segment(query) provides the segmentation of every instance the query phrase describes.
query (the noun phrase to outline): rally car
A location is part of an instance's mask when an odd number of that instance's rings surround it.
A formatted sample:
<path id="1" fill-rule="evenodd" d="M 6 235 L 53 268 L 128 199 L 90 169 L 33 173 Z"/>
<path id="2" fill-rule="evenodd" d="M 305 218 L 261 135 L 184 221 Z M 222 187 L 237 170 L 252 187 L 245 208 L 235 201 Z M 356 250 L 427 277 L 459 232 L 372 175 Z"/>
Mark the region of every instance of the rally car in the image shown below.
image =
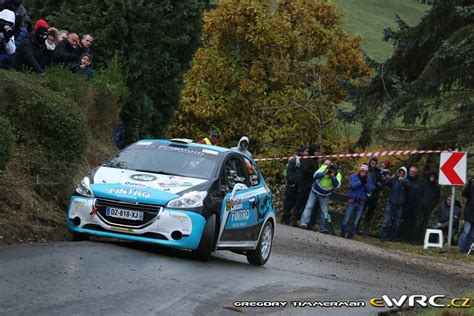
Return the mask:
<path id="1" fill-rule="evenodd" d="M 90 235 L 96 235 L 141 242 L 153 243 L 191 251 L 195 257 L 206 260 L 215 249 L 225 249 L 246 255 L 250 264 L 264 265 L 270 257 L 275 226 L 275 214 L 272 204 L 272 195 L 255 163 L 241 153 L 217 146 L 203 145 L 184 139 L 170 140 L 142 140 L 128 146 L 102 165 L 96 168 L 81 180 L 69 202 L 67 214 L 67 224 L 75 240 L 79 240 Z"/>

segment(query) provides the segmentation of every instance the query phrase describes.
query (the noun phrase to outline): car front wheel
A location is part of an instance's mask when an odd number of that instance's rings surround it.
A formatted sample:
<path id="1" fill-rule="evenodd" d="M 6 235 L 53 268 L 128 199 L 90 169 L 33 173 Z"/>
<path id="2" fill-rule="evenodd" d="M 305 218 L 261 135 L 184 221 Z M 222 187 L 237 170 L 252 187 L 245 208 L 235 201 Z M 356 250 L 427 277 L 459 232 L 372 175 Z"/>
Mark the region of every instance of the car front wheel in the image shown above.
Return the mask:
<path id="1" fill-rule="evenodd" d="M 273 224 L 268 220 L 265 224 L 256 249 L 251 251 L 247 251 L 247 259 L 250 264 L 261 266 L 265 264 L 269 259 L 272 246 L 273 236 Z"/>
<path id="2" fill-rule="evenodd" d="M 214 214 L 207 219 L 201 238 L 199 245 L 197 249 L 193 251 L 193 256 L 197 259 L 203 261 L 207 261 L 209 257 L 214 249 L 214 241 L 216 222 L 216 215 Z"/>

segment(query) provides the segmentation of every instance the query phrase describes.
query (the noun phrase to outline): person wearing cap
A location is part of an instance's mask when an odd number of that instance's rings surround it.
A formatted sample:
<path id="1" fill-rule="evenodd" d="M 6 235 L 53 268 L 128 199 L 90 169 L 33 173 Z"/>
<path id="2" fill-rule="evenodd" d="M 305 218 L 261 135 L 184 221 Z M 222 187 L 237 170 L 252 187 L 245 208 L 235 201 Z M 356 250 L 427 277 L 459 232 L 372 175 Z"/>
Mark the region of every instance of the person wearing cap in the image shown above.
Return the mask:
<path id="1" fill-rule="evenodd" d="M 340 187 L 342 179 L 342 175 L 338 172 L 336 164 L 331 161 L 329 165 L 323 164 L 315 173 L 313 177 L 314 181 L 312 185 L 310 194 L 301 218 L 300 224 L 300 228 L 307 229 L 310 224 L 312 214 L 317 203 L 319 204 L 320 210 L 320 232 L 326 234 L 333 233 L 331 227 L 331 218 L 329 212 L 329 204 L 330 198 L 334 190 L 335 189 Z"/>
<path id="2" fill-rule="evenodd" d="M 16 50 L 14 34 L 15 18 L 15 14 L 12 10 L 5 9 L 0 12 L 0 53 L 7 55 L 13 55 Z"/>
<path id="3" fill-rule="evenodd" d="M 249 139 L 247 136 L 242 136 L 239 141 L 236 147 L 232 147 L 231 150 L 237 151 L 240 152 L 249 158 L 252 159 L 252 154 L 248 151 Z"/>
<path id="4" fill-rule="evenodd" d="M 396 174 L 386 181 L 385 185 L 389 187 L 390 189 L 388 200 L 385 207 L 380 236 L 380 240 L 384 241 L 388 240 L 393 241 L 396 239 L 402 215 L 403 209 L 405 205 L 407 197 L 407 193 L 409 190 L 409 184 L 406 180 L 407 174 L 407 170 L 405 167 L 401 167 Z"/>
<path id="5" fill-rule="evenodd" d="M 200 144 L 215 145 L 216 145 L 218 141 L 218 133 L 216 129 L 211 129 L 209 132 L 209 136 L 204 138 L 197 142 Z"/>
<path id="6" fill-rule="evenodd" d="M 372 179 L 368 176 L 369 172 L 369 166 L 363 163 L 360 167 L 358 172 L 353 174 L 350 179 L 350 189 L 348 195 L 348 204 L 345 210 L 344 217 L 341 226 L 340 236 L 345 238 L 347 233 L 347 238 L 351 239 L 355 235 L 367 199 L 373 189 Z M 354 214 L 354 218 L 351 230 L 347 228 L 349 222 Z"/>
<path id="7" fill-rule="evenodd" d="M 48 29 L 42 26 L 41 26 L 36 30 L 29 34 L 23 39 L 15 56 L 14 66 L 16 70 L 21 71 L 28 70 L 30 69 L 34 71 L 39 74 L 43 73 L 45 69 L 46 63 L 46 50 L 47 50 L 45 42 L 48 36 Z"/>

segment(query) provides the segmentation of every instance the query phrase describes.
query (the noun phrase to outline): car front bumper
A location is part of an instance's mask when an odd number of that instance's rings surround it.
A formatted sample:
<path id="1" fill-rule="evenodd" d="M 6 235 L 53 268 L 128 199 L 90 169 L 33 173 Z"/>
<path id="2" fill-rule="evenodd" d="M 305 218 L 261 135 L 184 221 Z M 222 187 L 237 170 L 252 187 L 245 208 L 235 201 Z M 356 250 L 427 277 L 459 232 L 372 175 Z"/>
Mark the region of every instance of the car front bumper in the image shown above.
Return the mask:
<path id="1" fill-rule="evenodd" d="M 67 214 L 67 222 L 68 228 L 71 232 L 88 234 L 121 239 L 141 242 L 152 243 L 177 248 L 193 250 L 197 249 L 202 235 L 206 220 L 202 215 L 190 211 L 163 208 L 162 212 L 154 219 L 149 222 L 145 227 L 137 228 L 111 223 L 106 220 L 95 211 L 96 199 L 92 198 L 73 196 L 69 203 Z"/>

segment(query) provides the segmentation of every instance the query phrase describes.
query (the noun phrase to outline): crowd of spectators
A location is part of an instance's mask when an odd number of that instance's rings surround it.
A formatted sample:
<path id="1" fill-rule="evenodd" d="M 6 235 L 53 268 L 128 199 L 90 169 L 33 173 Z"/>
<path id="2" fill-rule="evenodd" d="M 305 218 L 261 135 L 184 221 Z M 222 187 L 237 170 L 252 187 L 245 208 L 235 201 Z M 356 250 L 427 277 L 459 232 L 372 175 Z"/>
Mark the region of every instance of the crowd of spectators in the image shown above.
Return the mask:
<path id="1" fill-rule="evenodd" d="M 408 169 L 402 166 L 392 174 L 389 161 L 384 161 L 380 167 L 377 158 L 371 158 L 367 164 L 363 164 L 350 176 L 346 207 L 341 221 L 340 236 L 351 239 L 356 234 L 366 234 L 377 229 L 372 221 L 379 205 L 380 196 L 387 196 L 378 235 L 381 241 L 404 241 L 416 244 L 423 242 L 426 227 L 441 229 L 447 238 L 448 233 L 451 202 L 451 195 L 441 201 L 441 188 L 437 182 L 438 178 L 436 172 L 430 172 L 425 179 L 421 180 L 416 166 L 412 166 Z M 315 155 L 315 146 L 301 149 L 289 160 L 285 172 L 286 184 L 281 223 L 305 229 L 313 229 L 319 216 L 319 232 L 327 234 L 335 234 L 329 212 L 329 203 L 334 190 L 339 189 L 343 178 L 335 162 L 326 159 L 318 168 L 315 159 L 302 157 Z M 454 245 L 459 241 L 459 249 L 465 253 L 474 240 L 474 185 L 472 179 L 462 193 L 467 199 L 464 214 L 464 226 L 460 231 L 459 226 L 462 215 L 462 205 L 458 200 L 454 201 L 454 211 L 452 224 L 453 240 Z M 365 212 L 364 229 L 358 228 Z M 428 224 L 433 217 L 432 225 Z M 382 195 L 385 189 L 387 194 Z"/>
<path id="2" fill-rule="evenodd" d="M 47 67 L 53 65 L 62 65 L 81 76 L 89 78 L 93 78 L 92 59 L 93 55 L 91 48 L 93 41 L 93 37 L 89 34 L 84 34 L 81 38 L 77 33 L 59 29 L 50 25 L 46 19 L 40 19 L 32 23 L 24 6 L 18 0 L 0 0 L 0 68 L 7 69 L 14 69 L 18 71 L 31 71 L 40 74 L 44 73 Z"/>

